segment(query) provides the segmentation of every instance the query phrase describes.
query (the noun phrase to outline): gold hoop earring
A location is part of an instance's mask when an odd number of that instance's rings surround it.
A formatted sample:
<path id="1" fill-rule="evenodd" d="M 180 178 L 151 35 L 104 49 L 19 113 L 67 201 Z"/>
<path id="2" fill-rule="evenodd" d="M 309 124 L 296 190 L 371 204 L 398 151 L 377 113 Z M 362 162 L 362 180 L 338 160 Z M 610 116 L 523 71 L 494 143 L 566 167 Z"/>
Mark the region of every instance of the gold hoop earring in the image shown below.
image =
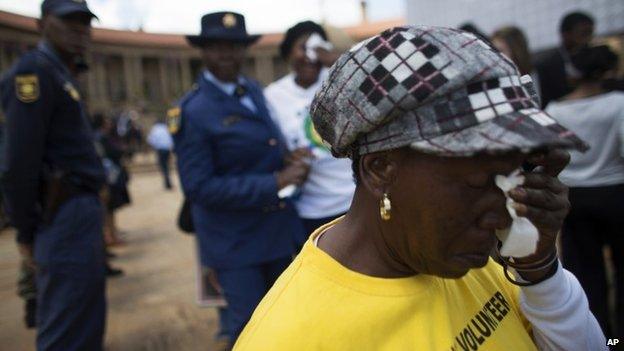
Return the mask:
<path id="1" fill-rule="evenodd" d="M 380 201 L 380 213 L 381 219 L 385 221 L 389 221 L 391 218 L 391 210 L 392 210 L 391 206 L 391 202 L 389 198 L 387 193 L 384 193 L 382 198 Z"/>

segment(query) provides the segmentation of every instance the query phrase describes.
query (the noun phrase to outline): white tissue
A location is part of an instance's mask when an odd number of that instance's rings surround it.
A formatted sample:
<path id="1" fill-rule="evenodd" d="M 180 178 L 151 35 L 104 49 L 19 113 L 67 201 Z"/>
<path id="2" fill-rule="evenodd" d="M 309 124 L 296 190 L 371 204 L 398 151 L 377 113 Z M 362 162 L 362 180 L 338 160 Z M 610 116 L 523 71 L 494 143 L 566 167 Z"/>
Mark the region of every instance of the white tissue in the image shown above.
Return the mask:
<path id="1" fill-rule="evenodd" d="M 506 199 L 506 207 L 512 219 L 512 225 L 508 228 L 496 231 L 496 235 L 502 243 L 500 254 L 506 257 L 525 257 L 535 253 L 537 246 L 539 236 L 537 228 L 526 218 L 517 216 L 515 209 L 512 206 L 514 202 L 509 196 L 508 192 L 512 189 L 524 183 L 524 177 L 520 174 L 520 170 L 516 170 L 508 176 L 500 175 L 496 175 L 495 180 L 496 185 L 504 192 Z"/>
<path id="2" fill-rule="evenodd" d="M 297 188 L 295 185 L 291 184 L 286 186 L 285 187 L 278 191 L 278 197 L 279 199 L 283 199 L 289 197 L 290 197 L 294 194 L 297 189 Z"/>
<path id="3" fill-rule="evenodd" d="M 317 48 L 322 48 L 329 51 L 333 50 L 333 45 L 325 40 L 317 33 L 312 33 L 306 42 L 305 46 L 306 48 L 306 56 L 310 61 L 315 62 L 319 59 L 316 51 Z"/>

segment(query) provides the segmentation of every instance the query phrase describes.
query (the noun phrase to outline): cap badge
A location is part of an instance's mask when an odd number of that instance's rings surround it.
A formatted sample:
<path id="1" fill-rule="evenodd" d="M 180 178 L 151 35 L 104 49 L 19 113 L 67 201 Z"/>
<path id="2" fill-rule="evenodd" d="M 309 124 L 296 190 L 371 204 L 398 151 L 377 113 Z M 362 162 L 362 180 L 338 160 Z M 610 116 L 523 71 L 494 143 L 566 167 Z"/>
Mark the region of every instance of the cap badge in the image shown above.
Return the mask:
<path id="1" fill-rule="evenodd" d="M 226 28 L 231 28 L 237 25 L 237 21 L 236 17 L 232 14 L 230 13 L 226 13 L 228 14 L 225 14 L 222 20 L 223 24 Z"/>

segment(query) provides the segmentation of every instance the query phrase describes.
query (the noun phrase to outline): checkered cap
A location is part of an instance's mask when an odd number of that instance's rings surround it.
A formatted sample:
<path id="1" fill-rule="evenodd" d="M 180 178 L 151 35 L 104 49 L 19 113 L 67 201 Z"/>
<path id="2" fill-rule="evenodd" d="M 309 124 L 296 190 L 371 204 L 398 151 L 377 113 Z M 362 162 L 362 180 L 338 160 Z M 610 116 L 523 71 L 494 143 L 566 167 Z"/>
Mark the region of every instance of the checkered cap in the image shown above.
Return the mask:
<path id="1" fill-rule="evenodd" d="M 479 152 L 500 153 L 515 150 L 527 151 L 548 146 L 587 150 L 586 144 L 539 108 L 539 100 L 529 76 L 520 77 L 516 66 L 501 53 L 470 33 L 454 29 L 424 26 L 395 27 L 359 43 L 337 60 L 312 103 L 311 112 L 316 130 L 331 147 L 334 156 L 343 157 L 399 148 L 407 145 L 424 152 L 447 156 L 469 156 Z"/>

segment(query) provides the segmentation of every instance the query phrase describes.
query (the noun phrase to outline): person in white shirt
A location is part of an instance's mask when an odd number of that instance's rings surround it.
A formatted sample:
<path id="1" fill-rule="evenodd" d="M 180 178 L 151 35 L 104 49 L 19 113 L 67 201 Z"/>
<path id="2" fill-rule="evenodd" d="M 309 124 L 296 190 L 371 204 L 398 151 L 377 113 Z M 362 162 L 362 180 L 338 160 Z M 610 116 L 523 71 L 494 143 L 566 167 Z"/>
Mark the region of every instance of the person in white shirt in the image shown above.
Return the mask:
<path id="1" fill-rule="evenodd" d="M 605 92 L 602 83 L 604 77 L 617 66 L 617 55 L 606 46 L 597 46 L 584 49 L 572 56 L 572 62 L 582 75 L 579 85 L 573 92 L 556 102 L 551 102 L 545 110 L 560 123 L 589 143 L 591 148 L 587 153 L 571 152 L 571 163 L 560 174 L 559 179 L 569 187 L 569 198 L 571 209 L 562 231 L 563 265 L 576 275 L 587 293 L 591 309 L 607 335 L 624 335 L 624 236 L 622 230 L 624 226 L 624 92 Z M 615 272 L 616 304 L 615 325 L 609 324 L 608 289 L 603 252 L 605 245 L 611 249 L 611 259 Z"/>
<path id="2" fill-rule="evenodd" d="M 173 144 L 172 138 L 165 123 L 161 122 L 157 122 L 152 127 L 147 139 L 148 144 L 157 152 L 159 166 L 164 180 L 164 187 L 168 190 L 173 189 L 169 173 L 169 161 Z"/>
<path id="3" fill-rule="evenodd" d="M 295 204 L 305 227 L 305 237 L 294 238 L 299 249 L 313 230 L 345 213 L 349 208 L 355 187 L 352 177 L 350 160 L 334 158 L 315 130 L 309 114 L 309 107 L 315 94 L 319 89 L 327 73 L 327 67 L 331 66 L 338 56 L 327 41 L 327 35 L 321 26 L 311 21 L 306 21 L 297 24 L 288 30 L 280 47 L 281 56 L 290 64 L 291 73 L 269 85 L 265 90 L 265 95 L 272 110 L 272 115 L 279 126 L 294 157 L 305 156 L 310 163 L 311 168 L 308 178 L 295 196 Z"/>

